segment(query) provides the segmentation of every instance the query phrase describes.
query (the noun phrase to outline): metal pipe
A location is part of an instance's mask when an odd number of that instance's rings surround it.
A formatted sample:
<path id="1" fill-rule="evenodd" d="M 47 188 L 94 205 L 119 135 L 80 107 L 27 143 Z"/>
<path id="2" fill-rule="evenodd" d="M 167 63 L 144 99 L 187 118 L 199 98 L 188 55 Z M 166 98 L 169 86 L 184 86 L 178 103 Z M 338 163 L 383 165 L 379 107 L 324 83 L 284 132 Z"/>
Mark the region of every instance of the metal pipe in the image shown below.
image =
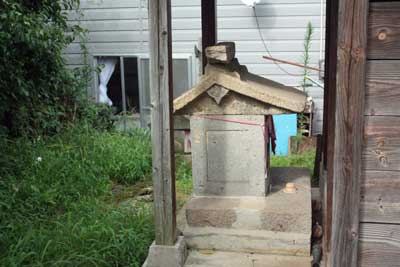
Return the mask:
<path id="1" fill-rule="evenodd" d="M 314 244 L 312 247 L 312 254 L 313 258 L 312 263 L 312 267 L 320 267 L 321 258 L 322 254 L 322 249 L 320 244 Z"/>
<path id="2" fill-rule="evenodd" d="M 323 60 L 323 31 L 324 13 L 324 0 L 321 0 L 320 5 L 320 49 L 319 54 L 320 52 L 319 59 L 320 61 Z"/>
<path id="3" fill-rule="evenodd" d="M 306 76 L 306 79 L 310 80 L 312 83 L 323 89 L 324 89 L 324 86 L 310 77 L 308 76 Z"/>

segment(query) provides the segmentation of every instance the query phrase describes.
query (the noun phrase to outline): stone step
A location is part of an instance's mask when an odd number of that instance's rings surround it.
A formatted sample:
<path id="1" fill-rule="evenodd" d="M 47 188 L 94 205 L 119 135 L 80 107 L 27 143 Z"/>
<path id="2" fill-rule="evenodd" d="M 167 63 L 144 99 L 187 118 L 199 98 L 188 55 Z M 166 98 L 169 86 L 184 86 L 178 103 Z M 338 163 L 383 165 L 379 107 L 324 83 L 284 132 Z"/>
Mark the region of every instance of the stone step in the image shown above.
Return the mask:
<path id="1" fill-rule="evenodd" d="M 189 249 L 211 250 L 224 251 L 269 254 L 300 256 L 310 256 L 310 239 L 309 235 L 294 233 L 259 230 L 246 230 L 206 227 L 186 227 L 183 232 L 187 245 Z"/>
<path id="2" fill-rule="evenodd" d="M 266 254 L 295 255 L 307 256 L 310 254 L 311 232 L 312 224 L 310 179 L 306 170 L 297 168 L 279 168 L 274 171 L 272 192 L 265 197 L 193 197 L 181 211 L 178 217 L 178 228 L 183 234 L 190 249 L 205 249 Z M 283 189 L 286 182 L 293 182 L 298 190 L 292 194 L 285 193 Z"/>
<path id="3" fill-rule="evenodd" d="M 213 251 L 190 251 L 189 255 L 186 261 L 185 267 L 294 267 L 311 267 L 311 257 L 302 257 L 290 256 L 274 255 L 254 254 L 244 253 L 240 253 Z"/>
<path id="4" fill-rule="evenodd" d="M 265 197 L 231 197 L 221 196 L 193 197 L 187 204 L 185 208 L 185 218 L 188 225 L 194 227 L 206 227 L 229 228 L 253 230 L 262 230 L 311 234 L 311 219 L 312 215 L 311 206 L 311 193 L 309 171 L 302 168 L 274 168 L 270 170 L 273 184 L 271 192 Z M 297 189 L 295 193 L 289 194 L 284 191 L 286 182 L 293 183 Z"/>
<path id="5" fill-rule="evenodd" d="M 311 235 L 311 195 L 309 190 L 303 194 L 300 192 L 296 194 L 286 194 L 282 192 L 276 192 L 266 197 L 195 197 L 190 200 L 186 207 L 186 220 L 188 225 L 192 227 L 210 227 L 236 229 L 277 231 L 282 232 L 289 232 L 302 233 L 307 235 Z"/>
<path id="6" fill-rule="evenodd" d="M 311 238 L 311 207 L 301 207 L 301 203 L 293 203 L 292 195 L 286 197 L 282 195 L 273 201 L 273 197 L 261 198 L 193 198 L 187 205 L 179 221 L 179 228 L 184 236 L 189 248 L 198 249 L 210 249 L 228 251 L 281 254 L 288 255 L 309 255 Z M 280 198 L 281 201 L 274 201 Z M 292 207 L 297 205 L 297 209 Z"/>

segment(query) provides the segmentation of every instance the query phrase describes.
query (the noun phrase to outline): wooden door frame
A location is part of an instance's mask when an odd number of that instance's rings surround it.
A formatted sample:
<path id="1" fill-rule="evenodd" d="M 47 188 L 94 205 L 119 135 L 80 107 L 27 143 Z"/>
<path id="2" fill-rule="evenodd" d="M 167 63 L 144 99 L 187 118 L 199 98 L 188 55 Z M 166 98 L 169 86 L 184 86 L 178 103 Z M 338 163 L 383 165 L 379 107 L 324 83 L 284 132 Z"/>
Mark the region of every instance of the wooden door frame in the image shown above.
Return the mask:
<path id="1" fill-rule="evenodd" d="M 335 10 L 329 17 L 330 29 L 334 29 L 333 35 L 329 35 L 329 46 L 327 52 L 330 56 L 327 63 L 329 72 L 327 76 L 328 93 L 325 98 L 328 104 L 326 108 L 324 138 L 325 167 L 327 171 L 327 189 L 331 191 L 331 196 L 332 205 L 327 207 L 326 213 L 331 215 L 331 239 L 326 241 L 330 246 L 328 266 L 340 267 L 357 266 L 358 248 L 361 160 L 366 62 L 368 0 L 337 0 L 337 14 Z M 172 86 L 172 72 L 171 9 L 170 0 L 162 0 L 149 1 L 151 35 L 150 46 L 151 55 L 150 60 L 152 91 L 152 128 L 153 150 L 153 174 L 155 193 L 156 231 L 156 243 L 162 245 L 173 245 L 176 240 L 175 180 L 173 147 Z M 215 0 L 202 0 L 202 18 L 203 48 L 216 42 L 216 11 Z M 328 0 L 329 6 L 334 9 L 331 5 L 336 0 Z M 328 133 L 334 131 L 333 135 Z"/>
<path id="2" fill-rule="evenodd" d="M 326 172 L 326 193 L 325 197 L 326 207 L 324 211 L 325 234 L 324 239 L 325 258 L 327 266 L 356 267 L 358 263 L 359 220 L 360 198 L 361 157 L 363 142 L 363 131 L 364 123 L 363 118 L 366 83 L 367 28 L 369 0 L 327 0 L 327 17 L 326 80 L 324 126 L 324 165 Z"/>

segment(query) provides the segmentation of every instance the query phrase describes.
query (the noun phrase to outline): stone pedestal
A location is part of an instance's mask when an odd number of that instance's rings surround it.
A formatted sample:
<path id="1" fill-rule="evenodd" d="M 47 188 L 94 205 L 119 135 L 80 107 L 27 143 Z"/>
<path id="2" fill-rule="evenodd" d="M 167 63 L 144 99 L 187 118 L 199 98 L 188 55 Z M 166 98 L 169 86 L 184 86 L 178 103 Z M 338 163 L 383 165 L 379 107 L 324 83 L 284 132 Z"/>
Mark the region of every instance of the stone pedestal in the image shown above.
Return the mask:
<path id="1" fill-rule="evenodd" d="M 193 116 L 190 121 L 192 141 L 193 175 L 194 185 L 194 194 L 197 196 L 265 196 L 268 191 L 270 182 L 267 176 L 267 146 L 263 131 L 265 116 L 252 116 L 238 115 L 232 116 L 224 115 L 203 117 Z"/>
<path id="2" fill-rule="evenodd" d="M 309 170 L 304 168 L 271 168 L 272 189 L 270 194 L 266 197 L 245 197 L 207 196 L 193 197 L 179 214 L 178 219 L 178 227 L 185 237 L 186 244 L 190 250 L 232 251 L 242 253 L 253 253 L 300 256 L 310 256 L 312 218 L 310 180 Z M 284 193 L 286 183 L 293 183 L 296 187 L 295 193 Z"/>
<path id="3" fill-rule="evenodd" d="M 154 243 L 150 246 L 148 258 L 142 267 L 183 267 L 185 263 L 187 256 L 187 250 L 185 241 L 183 237 L 178 237 L 176 244 L 173 246 L 163 246 L 157 245 Z"/>

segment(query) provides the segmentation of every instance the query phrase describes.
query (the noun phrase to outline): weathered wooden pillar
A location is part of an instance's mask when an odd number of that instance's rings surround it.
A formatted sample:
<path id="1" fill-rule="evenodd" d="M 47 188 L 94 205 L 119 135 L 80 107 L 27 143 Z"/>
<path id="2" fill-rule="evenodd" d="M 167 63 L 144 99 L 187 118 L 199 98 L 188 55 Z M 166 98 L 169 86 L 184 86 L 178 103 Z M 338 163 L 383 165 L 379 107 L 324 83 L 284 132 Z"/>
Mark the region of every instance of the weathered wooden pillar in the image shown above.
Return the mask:
<path id="1" fill-rule="evenodd" d="M 207 61 L 205 50 L 206 47 L 216 44 L 217 40 L 217 11 L 216 0 L 201 0 L 201 8 L 202 30 L 202 54 L 203 72 L 206 65 Z"/>
<path id="2" fill-rule="evenodd" d="M 358 266 L 359 216 L 360 194 L 361 159 L 363 136 L 363 119 L 365 91 L 367 36 L 367 23 L 369 0 L 338 0 L 338 9 L 337 62 L 336 91 L 335 132 L 333 167 L 333 198 L 331 256 L 330 267 L 354 267 Z"/>
<path id="3" fill-rule="evenodd" d="M 174 245 L 176 238 L 176 220 L 175 177 L 174 162 L 173 129 L 172 104 L 173 96 L 171 28 L 171 13 L 170 0 L 151 0 L 149 4 L 150 53 L 150 77 L 151 99 L 151 124 L 152 146 L 153 170 L 156 241 L 156 245 Z"/>
<path id="4" fill-rule="evenodd" d="M 183 267 L 186 259 L 187 253 L 185 241 L 183 237 L 177 237 L 176 228 L 176 208 L 174 156 L 174 146 L 172 106 L 173 96 L 172 55 L 171 26 L 171 7 L 170 0 L 150 0 L 149 5 L 150 52 L 150 79 L 151 101 L 151 126 L 153 169 L 154 199 L 155 223 L 155 241 L 150 247 L 148 257 L 143 267 Z"/>
<path id="5" fill-rule="evenodd" d="M 326 26 L 325 69 L 324 111 L 323 114 L 324 118 L 323 129 L 323 162 L 324 170 L 320 177 L 321 194 L 323 197 L 323 222 L 324 228 L 323 241 L 324 259 L 327 263 L 331 248 L 332 221 L 333 179 L 333 155 L 335 130 L 335 118 L 336 84 L 337 52 L 338 16 L 338 1 L 327 1 L 326 8 Z"/>

